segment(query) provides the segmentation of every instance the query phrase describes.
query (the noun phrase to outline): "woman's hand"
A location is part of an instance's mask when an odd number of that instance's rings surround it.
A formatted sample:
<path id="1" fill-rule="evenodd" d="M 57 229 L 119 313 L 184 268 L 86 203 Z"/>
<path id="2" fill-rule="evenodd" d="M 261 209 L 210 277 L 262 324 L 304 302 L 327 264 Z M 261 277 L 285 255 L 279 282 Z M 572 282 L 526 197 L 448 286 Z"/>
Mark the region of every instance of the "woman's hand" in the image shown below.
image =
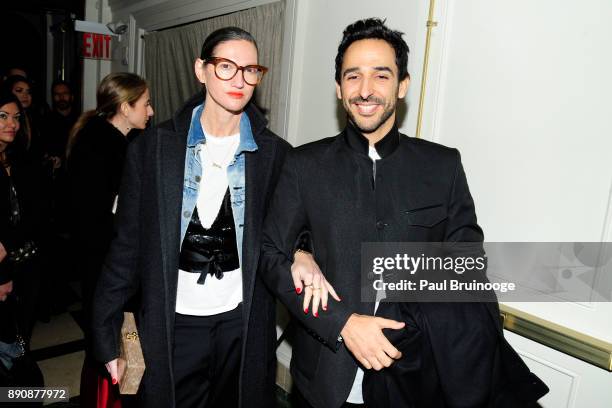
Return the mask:
<path id="1" fill-rule="evenodd" d="M 0 286 L 0 301 L 6 301 L 8 295 L 12 292 L 13 288 L 13 283 L 14 282 L 10 281 L 6 283 L 1 285 Z"/>
<path id="2" fill-rule="evenodd" d="M 310 303 L 312 299 L 312 314 L 318 318 L 318 309 L 320 304 L 325 312 L 328 306 L 328 298 L 330 294 L 336 301 L 342 301 L 336 293 L 332 285 L 328 282 L 311 254 L 302 250 L 298 250 L 294 256 L 294 261 L 291 267 L 291 272 L 296 292 L 299 296 L 304 291 L 303 307 L 304 313 L 308 315 Z"/>
<path id="3" fill-rule="evenodd" d="M 0 285 L 0 301 L 5 301 L 10 293 L 12 292 L 13 288 L 13 283 L 14 282 L 10 281 Z M 0 243 L 0 262 L 2 262 L 5 258 L 7 256 L 7 252 L 5 248 L 1 242 Z"/>
<path id="4" fill-rule="evenodd" d="M 5 248 L 1 242 L 0 243 L 0 262 L 2 262 L 7 255 L 7 252 Z"/>
<path id="5" fill-rule="evenodd" d="M 118 383 L 118 369 L 117 367 L 118 359 L 115 359 L 111 361 L 106 363 L 105 366 L 107 370 L 111 377 L 113 385 Z"/>

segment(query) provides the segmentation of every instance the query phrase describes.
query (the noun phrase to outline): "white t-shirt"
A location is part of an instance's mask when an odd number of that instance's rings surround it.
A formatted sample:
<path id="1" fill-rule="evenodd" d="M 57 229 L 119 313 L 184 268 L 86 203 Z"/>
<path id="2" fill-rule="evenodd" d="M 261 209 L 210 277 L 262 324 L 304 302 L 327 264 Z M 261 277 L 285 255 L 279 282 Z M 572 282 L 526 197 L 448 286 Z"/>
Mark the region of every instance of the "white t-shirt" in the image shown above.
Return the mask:
<path id="1" fill-rule="evenodd" d="M 351 390 L 348 397 L 346 401 L 353 404 L 362 404 L 364 403 L 362 391 L 362 385 L 364 374 L 363 370 L 360 368 L 358 368 Z M 370 145 L 368 153 L 370 158 L 374 161 L 382 159 L 381 158 L 374 147 Z M 375 315 L 381 300 L 386 297 L 384 291 L 377 291 L 374 313 Z M 382 280 L 382 274 L 381 277 Z"/>
<path id="2" fill-rule="evenodd" d="M 243 300 L 242 285 L 242 272 L 239 268 L 233 271 L 224 272 L 223 279 L 218 279 L 211 275 L 207 276 L 204 285 L 197 284 L 200 274 L 179 270 L 177 293 L 176 312 L 182 314 L 200 316 L 208 316 L 233 310 Z M 206 142 L 199 151 L 202 168 L 202 173 L 196 205 L 201 224 L 205 228 L 210 228 L 219 212 L 228 187 L 227 167 L 233 160 L 240 141 L 240 134 L 218 137 L 206 134 Z"/>

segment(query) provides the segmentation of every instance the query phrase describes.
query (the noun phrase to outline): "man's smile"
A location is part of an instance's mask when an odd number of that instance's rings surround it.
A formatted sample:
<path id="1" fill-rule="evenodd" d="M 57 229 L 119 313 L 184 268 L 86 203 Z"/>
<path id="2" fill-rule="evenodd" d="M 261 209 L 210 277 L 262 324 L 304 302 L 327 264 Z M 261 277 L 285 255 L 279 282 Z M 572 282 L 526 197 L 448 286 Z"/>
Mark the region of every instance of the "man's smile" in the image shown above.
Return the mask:
<path id="1" fill-rule="evenodd" d="M 365 102 L 363 103 L 355 103 L 355 104 L 360 115 L 365 116 L 370 116 L 374 114 L 378 109 L 381 105 L 377 103 Z"/>

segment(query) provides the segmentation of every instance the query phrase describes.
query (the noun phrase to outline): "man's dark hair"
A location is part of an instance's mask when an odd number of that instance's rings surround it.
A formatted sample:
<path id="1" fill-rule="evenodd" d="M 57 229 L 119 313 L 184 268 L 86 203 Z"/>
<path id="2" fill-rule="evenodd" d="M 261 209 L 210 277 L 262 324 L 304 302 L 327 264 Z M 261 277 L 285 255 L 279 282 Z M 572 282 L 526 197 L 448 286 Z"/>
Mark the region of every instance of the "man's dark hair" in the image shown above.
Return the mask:
<path id="1" fill-rule="evenodd" d="M 341 81 L 341 71 L 345 52 L 352 43 L 360 40 L 369 39 L 378 39 L 386 41 L 395 51 L 396 58 L 395 58 L 398 71 L 398 77 L 400 81 L 409 76 L 407 68 L 409 48 L 405 41 L 402 38 L 403 33 L 399 31 L 389 29 L 385 24 L 385 21 L 377 18 L 370 18 L 357 21 L 346 27 L 343 33 L 343 37 L 338 47 L 338 51 L 335 60 L 335 80 L 339 85 Z"/>
<path id="2" fill-rule="evenodd" d="M 74 94 L 73 89 L 70 83 L 67 81 L 61 79 L 58 79 L 54 80 L 51 86 L 51 91 L 52 95 L 56 86 L 62 85 L 66 86 L 69 90 L 71 94 Z"/>
<path id="3" fill-rule="evenodd" d="M 249 32 L 237 27 L 224 27 L 213 32 L 206 38 L 202 46 L 200 57 L 202 60 L 206 60 L 212 57 L 216 47 L 221 43 L 234 40 L 245 40 L 252 43 L 257 50 L 257 45 L 255 39 Z"/>

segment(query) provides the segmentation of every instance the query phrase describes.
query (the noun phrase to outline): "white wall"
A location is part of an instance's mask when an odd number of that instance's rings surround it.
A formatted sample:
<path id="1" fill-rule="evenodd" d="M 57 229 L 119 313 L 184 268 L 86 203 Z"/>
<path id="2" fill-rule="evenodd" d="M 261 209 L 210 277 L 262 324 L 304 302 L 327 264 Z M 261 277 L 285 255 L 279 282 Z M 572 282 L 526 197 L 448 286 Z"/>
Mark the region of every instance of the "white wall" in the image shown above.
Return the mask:
<path id="1" fill-rule="evenodd" d="M 431 62 L 438 74 L 431 79 L 425 116 L 424 137 L 459 148 L 487 241 L 544 241 L 548 242 L 609 240 L 612 218 L 608 214 L 612 176 L 609 158 L 612 147 L 609 95 L 612 91 L 612 55 L 600 50 L 609 49 L 612 41 L 612 26 L 601 22 L 612 16 L 612 3 L 602 0 L 592 0 L 582 3 L 550 0 L 528 1 L 443 0 L 439 2 L 438 15 L 440 35 L 435 45 L 436 53 Z M 612 312 L 612 304 L 523 304 L 521 309 L 608 341 L 612 341 L 612 325 L 608 317 Z"/>
<path id="2" fill-rule="evenodd" d="M 543 0 L 536 1 L 439 0 L 436 15 L 439 25 L 434 39 L 423 131 L 423 137 L 460 149 L 477 210 L 487 241 L 560 242 L 612 240 L 612 218 L 610 193 L 612 174 L 609 157 L 612 150 L 612 109 L 608 98 L 612 91 L 612 55 L 604 50 L 612 49 L 612 27 L 607 23 L 612 17 L 612 3 L 604 0 L 573 1 Z M 532 369 L 549 384 L 552 392 L 541 401 L 543 407 L 612 407 L 612 374 L 513 334 L 507 334 L 510 340 Z M 612 343 L 612 303 L 564 303 L 516 303 L 511 306 Z"/>

